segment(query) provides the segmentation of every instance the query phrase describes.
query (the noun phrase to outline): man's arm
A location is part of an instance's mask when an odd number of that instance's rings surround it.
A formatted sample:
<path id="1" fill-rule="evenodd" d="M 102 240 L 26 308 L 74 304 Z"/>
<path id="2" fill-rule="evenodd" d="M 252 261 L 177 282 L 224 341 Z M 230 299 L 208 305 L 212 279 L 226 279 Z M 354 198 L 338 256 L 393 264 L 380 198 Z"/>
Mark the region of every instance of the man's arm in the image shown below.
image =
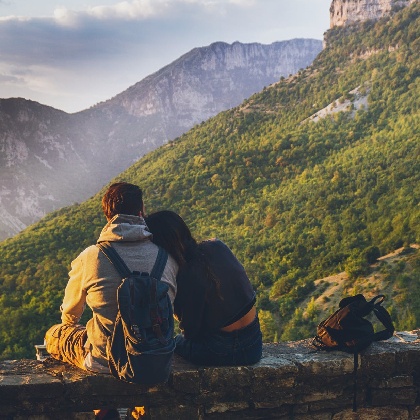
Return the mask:
<path id="1" fill-rule="evenodd" d="M 86 291 L 83 286 L 84 284 L 83 277 L 84 279 L 84 268 L 83 266 L 82 253 L 71 263 L 71 270 L 69 273 L 69 280 L 65 290 L 63 302 L 60 308 L 62 313 L 61 318 L 63 324 L 77 325 L 84 311 L 86 304 Z"/>

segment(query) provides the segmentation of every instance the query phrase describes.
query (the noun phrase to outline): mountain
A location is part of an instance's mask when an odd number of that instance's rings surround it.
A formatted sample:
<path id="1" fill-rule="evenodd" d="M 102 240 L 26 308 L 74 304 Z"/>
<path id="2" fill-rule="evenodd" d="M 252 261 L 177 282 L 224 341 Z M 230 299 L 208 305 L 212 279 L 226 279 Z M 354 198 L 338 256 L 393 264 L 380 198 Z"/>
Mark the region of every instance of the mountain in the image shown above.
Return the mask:
<path id="1" fill-rule="evenodd" d="M 237 105 L 252 94 L 288 75 L 293 74 L 310 64 L 322 48 L 322 41 L 307 39 L 296 39 L 267 45 L 217 42 L 207 47 L 197 48 L 113 98 L 81 112 L 70 115 L 52 108 L 21 99 L 0 99 L 0 210 L 3 215 L 0 225 L 0 240 L 12 236 L 50 211 L 88 198 L 111 179 L 149 151 L 175 138 L 195 125 L 222 111 Z"/>
<path id="2" fill-rule="evenodd" d="M 411 245 L 420 243 L 420 191 L 419 48 L 420 6 L 417 2 L 393 15 L 377 21 L 330 29 L 326 34 L 327 46 L 317 57 L 311 66 L 256 93 L 236 107 L 220 113 L 146 155 L 114 179 L 136 183 L 143 188 L 147 212 L 169 208 L 181 214 L 198 240 L 216 236 L 230 246 L 244 266 L 257 293 L 257 303 L 265 341 L 297 339 L 314 335 L 316 321 L 336 306 L 329 292 L 323 306 L 316 300 L 322 291 L 320 280 L 346 271 L 347 285 L 337 289 L 337 294 L 351 294 L 363 290 L 367 295 L 385 290 L 388 295 L 385 306 L 391 305 L 396 328 L 415 329 L 420 321 L 420 255 Z M 102 190 L 88 200 L 53 212 L 19 234 L 0 243 L 0 358 L 33 356 L 33 345 L 42 342 L 44 330 L 60 319 L 59 309 L 71 261 L 86 246 L 94 243 L 105 221 L 101 211 Z M 410 258 L 398 264 L 384 265 L 382 273 L 372 273 L 372 262 L 402 247 Z"/>
<path id="3" fill-rule="evenodd" d="M 35 102 L 16 98 L 14 99 L 0 99 L 0 172 L 1 176 L 0 197 L 0 209 L 2 216 L 0 224 L 0 239 L 11 236 L 45 215 L 46 210 L 62 207 L 63 203 L 73 203 L 85 187 L 89 192 L 97 185 L 97 181 L 93 182 L 85 175 L 91 172 L 88 162 L 92 155 L 81 151 L 85 148 L 84 137 L 79 135 L 75 119 L 69 114 Z"/>
<path id="4" fill-rule="evenodd" d="M 376 20 L 389 15 L 394 12 L 415 2 L 417 0 L 333 0 L 330 9 L 330 27 L 332 28 L 336 26 L 345 26 L 347 25 L 370 20 Z"/>

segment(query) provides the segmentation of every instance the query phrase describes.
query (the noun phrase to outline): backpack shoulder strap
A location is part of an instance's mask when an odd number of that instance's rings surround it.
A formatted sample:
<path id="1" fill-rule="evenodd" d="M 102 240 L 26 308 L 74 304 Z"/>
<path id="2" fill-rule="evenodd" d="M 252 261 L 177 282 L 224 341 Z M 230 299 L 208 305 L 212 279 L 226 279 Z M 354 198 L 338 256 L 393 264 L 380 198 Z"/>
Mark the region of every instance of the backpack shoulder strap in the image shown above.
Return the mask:
<path id="1" fill-rule="evenodd" d="M 162 275 L 168 258 L 168 253 L 163 248 L 159 247 L 158 254 L 154 265 L 150 275 L 151 282 L 150 293 L 150 305 L 149 312 L 152 323 L 152 327 L 155 334 L 159 340 L 162 345 L 167 345 L 168 341 L 163 334 L 161 328 L 162 319 L 160 314 L 158 302 L 158 284 L 161 280 Z M 166 298 L 169 299 L 168 294 Z"/>
<path id="2" fill-rule="evenodd" d="M 107 258 L 114 266 L 123 279 L 131 274 L 131 270 L 127 266 L 121 257 L 116 250 L 112 246 L 110 242 L 106 241 L 102 242 L 96 244 L 97 247 L 104 253 Z"/>
<path id="3" fill-rule="evenodd" d="M 375 333 L 373 339 L 375 341 L 379 341 L 389 339 L 393 334 L 395 330 L 391 317 L 387 310 L 383 307 L 381 305 L 384 299 L 384 295 L 379 295 L 374 298 L 370 301 L 373 303 L 373 311 L 377 318 L 383 325 L 386 329 Z"/>
<path id="4" fill-rule="evenodd" d="M 167 262 L 168 256 L 168 255 L 167 251 L 160 247 L 159 248 L 155 263 L 151 272 L 150 275 L 152 277 L 159 281 L 161 278 Z"/>
<path id="5" fill-rule="evenodd" d="M 374 341 L 386 340 L 392 337 L 394 333 L 395 329 L 391 318 L 387 310 L 383 306 L 379 306 L 374 308 L 374 313 L 380 322 L 385 326 L 385 330 L 379 331 L 374 334 Z"/>

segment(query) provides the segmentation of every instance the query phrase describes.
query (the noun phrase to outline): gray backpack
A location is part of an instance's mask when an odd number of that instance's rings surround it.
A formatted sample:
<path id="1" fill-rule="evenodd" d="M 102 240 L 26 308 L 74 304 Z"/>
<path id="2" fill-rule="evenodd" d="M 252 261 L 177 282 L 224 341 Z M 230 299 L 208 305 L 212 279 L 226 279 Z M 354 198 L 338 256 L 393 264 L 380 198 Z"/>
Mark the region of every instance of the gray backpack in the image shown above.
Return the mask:
<path id="1" fill-rule="evenodd" d="M 146 385 L 153 385 L 167 381 L 170 373 L 175 344 L 174 339 L 174 325 L 172 305 L 168 293 L 168 285 L 160 280 L 167 261 L 168 255 L 164 249 L 160 248 L 153 268 L 150 274 L 146 272 L 131 272 L 118 253 L 108 241 L 96 244 L 123 278 L 117 292 L 118 311 L 113 333 L 108 340 L 107 352 L 109 367 L 113 375 L 119 379 L 128 382 Z"/>

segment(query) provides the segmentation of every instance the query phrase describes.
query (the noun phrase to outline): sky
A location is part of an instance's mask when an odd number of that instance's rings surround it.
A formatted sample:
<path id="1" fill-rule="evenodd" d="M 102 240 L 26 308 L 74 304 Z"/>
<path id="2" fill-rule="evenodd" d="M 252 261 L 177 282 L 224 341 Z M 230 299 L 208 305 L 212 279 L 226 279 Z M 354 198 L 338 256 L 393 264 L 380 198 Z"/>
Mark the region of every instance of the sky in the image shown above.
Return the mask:
<path id="1" fill-rule="evenodd" d="M 0 98 L 23 97 L 71 113 L 86 109 L 102 101 L 109 99 L 175 60 L 193 48 L 206 46 L 219 41 L 230 43 L 237 41 L 244 43 L 258 42 L 264 44 L 298 38 L 309 38 L 322 39 L 324 33 L 329 27 L 329 8 L 332 0 L 71 0 L 0 0 Z"/>

